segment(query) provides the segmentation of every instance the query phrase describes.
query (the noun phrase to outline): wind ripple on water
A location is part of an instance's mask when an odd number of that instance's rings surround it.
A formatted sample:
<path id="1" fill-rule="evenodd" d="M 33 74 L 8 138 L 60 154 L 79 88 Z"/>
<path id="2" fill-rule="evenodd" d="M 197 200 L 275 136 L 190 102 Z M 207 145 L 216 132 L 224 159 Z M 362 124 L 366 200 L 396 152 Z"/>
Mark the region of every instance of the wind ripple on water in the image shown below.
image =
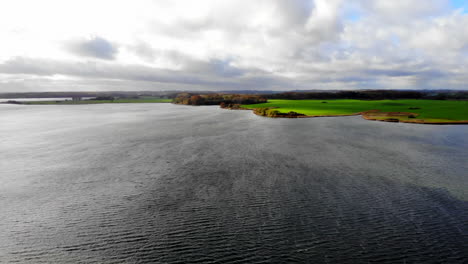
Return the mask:
<path id="1" fill-rule="evenodd" d="M 460 146 L 466 146 L 463 137 L 448 140 L 444 131 L 430 127 L 366 122 L 356 118 L 301 120 L 280 120 L 259 118 L 246 112 L 224 111 L 211 108 L 186 108 L 178 106 L 160 106 L 153 110 L 141 105 L 116 108 L 101 106 L 64 108 L 62 115 L 81 120 L 81 125 L 94 126 L 92 130 L 84 130 L 73 122 L 68 123 L 66 129 L 54 132 L 49 130 L 64 121 L 47 107 L 35 110 L 48 112 L 42 119 L 26 110 L 13 114 L 26 119 L 29 113 L 28 129 L 42 135 L 39 142 L 3 131 L 1 135 L 12 140 L 4 147 L 12 153 L 2 165 L 10 177 L 0 178 L 3 184 L 0 205 L 0 228 L 7 231 L 0 235 L 0 262 L 15 263 L 321 263 L 466 263 L 468 256 L 466 249 L 468 206 L 462 195 L 467 181 L 462 174 L 468 167 L 462 159 L 450 157 L 467 155 L 467 149 L 446 142 L 461 141 Z M 19 169 L 18 162 L 29 162 L 29 168 Z M 113 122 L 97 125 L 110 117 L 114 118 Z M 443 140 L 426 141 L 439 134 Z M 164 110 L 170 108 L 171 117 Z"/>

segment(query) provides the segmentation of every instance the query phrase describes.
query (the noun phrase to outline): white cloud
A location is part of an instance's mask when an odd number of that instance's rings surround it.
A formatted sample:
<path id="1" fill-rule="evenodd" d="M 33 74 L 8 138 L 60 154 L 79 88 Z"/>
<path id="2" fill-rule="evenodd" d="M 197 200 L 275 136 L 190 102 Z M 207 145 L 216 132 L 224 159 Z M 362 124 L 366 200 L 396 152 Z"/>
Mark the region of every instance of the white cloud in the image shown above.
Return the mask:
<path id="1" fill-rule="evenodd" d="M 144 89 L 164 89 L 168 87 L 182 89 L 289 89 L 430 88 L 465 89 L 466 63 L 468 48 L 468 15 L 453 9 L 448 0 L 429 0 L 424 2 L 405 0 L 256 0 L 202 0 L 194 1 L 172 0 L 99 0 L 64 1 L 58 0 L 46 0 L 40 1 L 17 0 L 0 2 L 0 91 L 31 90 L 37 89 L 26 84 L 36 82 L 38 89 L 58 90 L 65 86 L 88 90 L 116 88 L 126 90 L 124 83 L 129 85 L 128 90 L 140 85 Z"/>

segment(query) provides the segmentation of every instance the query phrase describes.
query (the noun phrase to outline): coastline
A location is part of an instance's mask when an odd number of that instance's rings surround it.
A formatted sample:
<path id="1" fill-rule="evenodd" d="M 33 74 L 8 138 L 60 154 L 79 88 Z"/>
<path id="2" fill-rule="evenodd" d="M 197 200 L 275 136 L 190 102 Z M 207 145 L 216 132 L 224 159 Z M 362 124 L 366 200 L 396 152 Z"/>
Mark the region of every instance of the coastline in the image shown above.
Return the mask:
<path id="1" fill-rule="evenodd" d="M 298 113 L 294 116 L 285 114 L 268 116 L 269 115 L 263 115 L 253 109 L 243 108 L 245 109 L 229 108 L 229 110 L 251 110 L 256 115 L 264 117 L 275 118 L 308 118 L 331 117 L 338 117 L 357 116 L 361 116 L 363 119 L 371 121 L 389 122 L 396 123 L 424 124 L 433 125 L 468 125 L 468 120 L 464 120 L 456 121 L 458 120 L 438 121 L 427 121 L 423 119 L 401 119 L 397 117 L 405 117 L 412 116 L 416 117 L 419 115 L 415 113 L 403 112 L 379 112 L 379 110 L 372 110 L 356 113 L 351 114 L 335 115 L 306 115 Z"/>

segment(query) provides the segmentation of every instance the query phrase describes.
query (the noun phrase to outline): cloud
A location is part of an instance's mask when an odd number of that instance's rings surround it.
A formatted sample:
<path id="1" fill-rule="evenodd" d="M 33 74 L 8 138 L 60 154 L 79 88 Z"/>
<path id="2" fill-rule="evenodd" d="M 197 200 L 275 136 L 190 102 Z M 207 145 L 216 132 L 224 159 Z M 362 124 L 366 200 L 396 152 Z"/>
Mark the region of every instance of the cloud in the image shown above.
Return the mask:
<path id="1" fill-rule="evenodd" d="M 57 75 L 68 76 L 81 79 L 93 79 L 101 81 L 108 80 L 112 80 L 138 82 L 150 82 L 162 84 L 175 84 L 179 85 L 179 89 L 191 89 L 194 87 L 204 87 L 204 89 L 216 89 L 220 87 L 233 90 L 244 89 L 260 89 L 273 88 L 277 85 L 287 83 L 280 78 L 263 74 L 259 74 L 247 76 L 241 76 L 236 69 L 230 66 L 228 62 L 212 62 L 205 65 L 199 63 L 199 68 L 193 68 L 188 71 L 177 71 L 161 69 L 146 66 L 136 65 L 116 65 L 98 61 L 92 62 L 75 63 L 71 62 L 42 59 L 31 59 L 18 57 L 10 60 L 0 65 L 0 74 L 22 75 L 24 79 L 30 76 L 52 77 Z"/>
<path id="2" fill-rule="evenodd" d="M 45 0 L 31 9 L 38 12 L 20 12 L 27 0 L 0 2 L 0 72 L 1 76 L 0 89 L 14 89 L 21 82 L 31 84 L 17 88 L 39 89 L 66 89 L 72 87 L 86 90 L 105 89 L 128 89 L 140 86 L 145 89 L 164 89 L 168 88 L 228 90 L 263 89 L 267 90 L 393 88 L 416 89 L 465 89 L 468 72 L 468 30 L 468 14 L 454 8 L 448 0 L 409 1 L 405 0 L 290 0 L 202 0 L 194 1 L 172 0 L 130 2 L 123 0 L 112 0 L 112 11 L 108 7 L 109 1 L 84 0 L 70 4 L 57 0 Z M 54 12 L 48 6 L 55 6 Z"/>
<path id="3" fill-rule="evenodd" d="M 84 40 L 78 40 L 72 41 L 66 45 L 67 50 L 79 56 L 95 58 L 107 60 L 114 60 L 116 55 L 118 52 L 118 48 L 106 39 L 97 36 L 92 38 Z"/>
<path id="4" fill-rule="evenodd" d="M 157 56 L 157 52 L 148 44 L 144 42 L 140 42 L 135 45 L 130 46 L 129 48 L 135 52 L 135 54 L 141 58 L 146 61 L 151 62 L 155 60 Z"/>

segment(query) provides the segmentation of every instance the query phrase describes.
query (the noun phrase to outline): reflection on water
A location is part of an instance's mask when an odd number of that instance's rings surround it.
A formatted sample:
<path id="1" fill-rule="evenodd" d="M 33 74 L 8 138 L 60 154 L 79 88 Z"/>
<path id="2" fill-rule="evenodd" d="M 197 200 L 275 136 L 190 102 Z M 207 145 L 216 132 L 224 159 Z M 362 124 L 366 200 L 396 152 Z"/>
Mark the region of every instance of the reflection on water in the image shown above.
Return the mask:
<path id="1" fill-rule="evenodd" d="M 192 107 L 163 104 L 53 106 L 0 105 L 0 262 L 39 263 L 272 263 L 308 262 L 313 263 L 466 263 L 468 256 L 466 249 L 468 209 L 468 163 L 468 126 L 436 126 L 371 122 L 355 117 L 304 119 L 272 119 L 258 117 L 247 111 L 222 110 L 215 107 Z"/>

